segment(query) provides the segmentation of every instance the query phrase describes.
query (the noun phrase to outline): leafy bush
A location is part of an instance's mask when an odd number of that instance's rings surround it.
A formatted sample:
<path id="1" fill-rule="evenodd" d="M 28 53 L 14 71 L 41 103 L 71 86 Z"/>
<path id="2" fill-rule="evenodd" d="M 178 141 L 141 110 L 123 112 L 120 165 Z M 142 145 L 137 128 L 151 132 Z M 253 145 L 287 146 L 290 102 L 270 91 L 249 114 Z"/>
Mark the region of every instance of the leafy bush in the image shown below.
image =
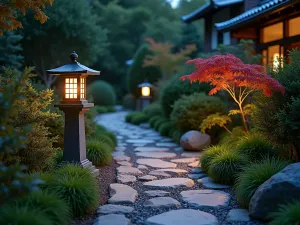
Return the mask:
<path id="1" fill-rule="evenodd" d="M 142 112 L 136 112 L 133 116 L 131 120 L 131 123 L 137 125 L 139 125 L 140 124 L 148 121 L 148 117 Z"/>
<path id="2" fill-rule="evenodd" d="M 107 106 L 106 108 L 108 113 L 109 112 L 116 112 L 116 110 L 115 106 L 111 105 L 113 106 Z"/>
<path id="3" fill-rule="evenodd" d="M 154 126 L 155 122 L 161 118 L 161 116 L 155 116 L 151 118 L 150 119 L 149 121 L 150 127 L 154 128 Z"/>
<path id="4" fill-rule="evenodd" d="M 59 149 L 60 150 L 57 150 L 55 154 L 54 159 L 56 165 L 60 164 L 63 160 L 63 150 Z"/>
<path id="5" fill-rule="evenodd" d="M 88 136 L 92 135 L 95 131 L 96 127 L 96 123 L 95 123 L 94 119 L 97 114 L 96 109 L 97 108 L 94 107 L 90 108 L 87 112 L 86 111 L 84 115 L 85 119 L 85 132 L 86 136 Z"/>
<path id="6" fill-rule="evenodd" d="M 39 209 L 32 208 L 28 206 L 19 206 L 17 204 L 13 205 L 6 205 L 0 208 L 0 224 L 6 225 L 10 224 L 25 225 L 53 225 L 53 223 L 46 213 L 43 212 Z"/>
<path id="7" fill-rule="evenodd" d="M 164 123 L 168 121 L 168 119 L 164 117 L 159 117 L 161 118 L 157 120 L 154 124 L 154 128 L 157 132 L 158 131 L 160 126 Z"/>
<path id="8" fill-rule="evenodd" d="M 100 131 L 96 133 L 89 139 L 95 140 L 93 139 L 96 139 L 101 142 L 106 143 L 111 149 L 112 150 L 117 146 L 117 142 L 115 134 L 111 132 L 107 131 Z"/>
<path id="9" fill-rule="evenodd" d="M 127 86 L 129 91 L 133 96 L 138 97 L 140 96 L 140 90 L 137 86 L 144 81 L 146 79 L 151 83 L 155 83 L 162 76 L 160 70 L 156 67 L 151 66 L 149 67 L 143 67 L 144 61 L 145 56 L 151 54 L 152 54 L 149 50 L 147 45 L 142 45 L 136 52 L 134 58 L 133 64 L 130 67 L 128 71 L 127 78 Z"/>
<path id="10" fill-rule="evenodd" d="M 219 142 L 219 144 L 224 145 L 222 144 L 227 145 L 234 146 L 238 145 L 239 142 L 241 138 L 245 136 L 246 134 L 243 128 L 241 127 L 236 127 L 232 129 L 232 135 L 227 133 L 227 131 L 225 135 L 221 136 L 221 138 Z"/>
<path id="11" fill-rule="evenodd" d="M 209 164 L 208 175 L 215 181 L 219 183 L 226 184 L 233 184 L 236 178 L 238 173 L 241 171 L 243 166 L 245 166 L 248 161 L 248 158 L 242 154 L 240 154 L 235 151 L 224 151 L 219 154 L 218 154 L 213 158 Z"/>
<path id="12" fill-rule="evenodd" d="M 106 128 L 103 126 L 99 124 L 97 124 L 95 128 L 95 133 L 99 132 L 106 131 Z"/>
<path id="13" fill-rule="evenodd" d="M 239 143 L 236 148 L 236 151 L 241 154 L 247 155 L 251 161 L 260 160 L 264 158 L 276 156 L 278 156 L 278 151 L 274 149 L 273 145 L 261 136 L 257 134 L 249 134 L 240 139 Z"/>
<path id="14" fill-rule="evenodd" d="M 294 202 L 283 205 L 280 206 L 278 211 L 271 214 L 270 217 L 273 220 L 268 224 L 271 225 L 299 225 L 300 223 L 300 201 L 294 201 Z"/>
<path id="15" fill-rule="evenodd" d="M 161 125 L 159 128 L 159 132 L 161 136 L 167 136 L 169 135 L 169 131 L 176 125 L 174 123 L 170 121 L 167 121 L 162 124 Z"/>
<path id="16" fill-rule="evenodd" d="M 108 83 L 104 81 L 96 81 L 92 83 L 88 89 L 88 94 L 91 95 L 92 95 L 95 105 L 106 106 L 108 106 L 115 105 L 116 101 L 116 94 L 114 88 Z"/>
<path id="17" fill-rule="evenodd" d="M 72 210 L 74 216 L 81 216 L 90 211 L 94 209 L 98 206 L 98 198 L 99 188 L 97 183 L 95 179 L 89 170 L 76 165 L 66 164 L 55 171 L 53 175 L 53 179 L 47 184 L 46 189 L 51 192 L 57 195 L 61 198 L 65 200 Z"/>
<path id="18" fill-rule="evenodd" d="M 157 103 L 159 102 L 154 102 L 156 103 L 153 103 L 144 108 L 143 112 L 145 113 L 148 118 L 151 118 L 155 116 L 163 116 L 163 112 L 161 104 Z"/>
<path id="19" fill-rule="evenodd" d="M 204 153 L 201 156 L 200 160 L 201 164 L 201 168 L 206 172 L 208 172 L 212 161 L 213 160 L 219 155 L 223 153 L 224 151 L 228 151 L 228 147 L 225 145 L 214 145 L 216 146 L 211 146 L 207 148 L 206 149 Z"/>
<path id="20" fill-rule="evenodd" d="M 181 140 L 182 133 L 179 129 L 175 129 L 175 131 L 174 129 L 171 135 L 172 140 L 176 143 L 179 144 L 180 142 L 180 138 Z"/>
<path id="21" fill-rule="evenodd" d="M 196 92 L 202 92 L 206 93 L 210 90 L 210 86 L 206 84 L 202 84 L 196 83 L 190 84 L 190 82 L 189 81 L 185 81 L 179 80 L 180 75 L 176 75 L 169 80 L 167 82 L 162 89 L 160 95 L 160 100 L 165 116 L 168 117 L 170 116 L 173 108 L 172 108 L 174 104 L 177 100 L 181 98 L 182 95 L 190 95 Z M 197 128 L 198 129 L 199 125 Z"/>
<path id="22" fill-rule="evenodd" d="M 107 113 L 108 112 L 107 107 L 103 106 L 95 106 L 96 110 L 98 114 Z"/>
<path id="23" fill-rule="evenodd" d="M 122 103 L 125 109 L 129 109 L 134 110 L 136 109 L 136 100 L 135 96 L 132 95 L 132 94 L 129 94 L 125 95 L 122 101 Z"/>
<path id="24" fill-rule="evenodd" d="M 118 145 L 118 141 L 115 133 L 114 133 L 110 131 L 106 131 L 105 134 L 111 139 L 113 143 L 113 147 L 116 147 Z"/>
<path id="25" fill-rule="evenodd" d="M 112 160 L 112 149 L 109 145 L 104 142 L 100 141 L 96 139 L 91 139 L 87 140 L 87 157 L 94 165 L 99 166 L 108 165 Z"/>
<path id="26" fill-rule="evenodd" d="M 203 93 L 196 93 L 188 96 L 184 96 L 175 102 L 171 116 L 171 120 L 173 120 L 178 128 L 182 131 L 194 130 L 198 130 L 202 122 L 208 115 L 213 114 L 220 112 L 221 113 L 225 113 L 226 109 L 223 103 L 220 98 L 213 96 L 208 96 Z"/>
<path id="27" fill-rule="evenodd" d="M 133 118 L 135 115 L 139 115 L 141 113 L 139 112 L 130 112 L 132 113 L 127 114 L 125 118 L 125 121 L 129 123 L 131 123 Z"/>
<path id="28" fill-rule="evenodd" d="M 19 201 L 18 204 L 25 207 L 25 206 L 30 207 L 30 208 L 39 210 L 45 214 L 47 215 L 47 216 L 51 221 L 53 225 L 66 225 L 70 224 L 71 220 L 71 212 L 69 207 L 65 201 L 61 199 L 56 195 L 52 193 L 48 193 L 39 191 L 40 192 L 34 192 Z"/>
<path id="29" fill-rule="evenodd" d="M 287 164 L 286 162 L 278 159 L 266 159 L 257 163 L 251 164 L 247 167 L 240 173 L 236 181 L 235 187 L 237 200 L 239 204 L 243 207 L 248 208 L 251 199 L 258 187 L 266 181 L 271 177 L 283 169 Z"/>

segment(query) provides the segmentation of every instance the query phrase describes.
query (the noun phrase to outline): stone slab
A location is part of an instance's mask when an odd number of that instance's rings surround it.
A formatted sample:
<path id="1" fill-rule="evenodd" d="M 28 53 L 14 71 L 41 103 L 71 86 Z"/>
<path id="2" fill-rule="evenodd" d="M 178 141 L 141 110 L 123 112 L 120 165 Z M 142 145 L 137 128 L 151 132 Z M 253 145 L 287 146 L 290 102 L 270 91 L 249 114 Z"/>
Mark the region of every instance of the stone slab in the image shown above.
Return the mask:
<path id="1" fill-rule="evenodd" d="M 97 211 L 97 213 L 102 214 L 121 214 L 130 213 L 135 209 L 132 207 L 120 205 L 110 204 L 106 204 L 101 206 L 100 206 Z"/>
<path id="2" fill-rule="evenodd" d="M 181 155 L 181 157 L 188 157 L 189 158 L 194 157 L 199 158 L 200 154 L 200 152 L 183 152 Z"/>
<path id="3" fill-rule="evenodd" d="M 193 174 L 203 173 L 204 171 L 199 167 L 195 168 L 194 168 L 189 172 Z"/>
<path id="4" fill-rule="evenodd" d="M 148 169 L 148 167 L 144 165 L 138 165 L 137 168 L 140 169 Z"/>
<path id="5" fill-rule="evenodd" d="M 113 204 L 133 204 L 138 196 L 138 195 L 137 191 L 130 187 L 130 186 L 122 184 L 114 183 L 115 184 L 110 184 L 110 198 L 108 201 L 108 203 Z"/>
<path id="6" fill-rule="evenodd" d="M 97 219 L 93 225 L 132 225 L 131 221 L 123 215 L 115 214 L 109 214 L 107 215 L 101 216 L 97 218 Z"/>
<path id="7" fill-rule="evenodd" d="M 163 179 L 159 180 L 151 181 L 143 183 L 144 186 L 154 187 L 161 188 L 172 188 L 189 187 L 193 187 L 194 185 L 194 181 L 190 179 L 186 178 L 166 178 L 168 179 Z"/>
<path id="8" fill-rule="evenodd" d="M 147 175 L 137 178 L 142 181 L 150 181 L 158 179 L 157 178 L 157 177 L 150 175 Z"/>
<path id="9" fill-rule="evenodd" d="M 154 141 L 153 140 L 139 139 L 130 139 L 126 140 L 127 143 L 142 144 L 147 144 L 154 143 Z"/>
<path id="10" fill-rule="evenodd" d="M 129 157 L 125 155 L 119 155 L 112 157 L 115 159 L 113 160 L 120 161 L 130 161 L 130 157 Z"/>
<path id="11" fill-rule="evenodd" d="M 174 163 L 172 163 L 165 161 L 164 161 L 160 159 L 144 158 L 146 159 L 139 159 L 136 161 L 139 165 L 140 164 L 148 166 L 155 168 L 175 168 L 178 166 Z"/>
<path id="12" fill-rule="evenodd" d="M 126 150 L 126 147 L 121 146 L 117 146 L 115 149 L 115 151 L 120 151 L 121 152 Z"/>
<path id="13" fill-rule="evenodd" d="M 170 143 L 167 142 L 163 143 L 156 143 L 156 146 L 161 147 L 177 147 L 179 146 L 175 143 Z"/>
<path id="14" fill-rule="evenodd" d="M 199 162 L 199 160 L 194 162 L 193 162 L 187 165 L 190 167 L 194 167 L 193 168 L 199 167 L 200 160 Z"/>
<path id="15" fill-rule="evenodd" d="M 168 152 L 169 150 L 168 148 L 164 148 L 160 147 L 162 148 L 154 147 L 138 147 L 134 149 L 134 151 L 141 152 Z"/>
<path id="16" fill-rule="evenodd" d="M 223 189 L 230 188 L 230 186 L 229 185 L 219 184 L 215 183 L 210 177 L 205 177 L 203 178 L 198 180 L 198 182 L 202 184 L 205 188 L 216 189 Z"/>
<path id="17" fill-rule="evenodd" d="M 187 171 L 182 169 L 159 169 L 152 171 L 155 172 L 163 172 L 167 173 L 171 175 L 178 175 L 187 173 Z"/>
<path id="18" fill-rule="evenodd" d="M 158 197 L 147 200 L 144 204 L 144 207 L 157 208 L 162 208 L 175 207 L 179 207 L 182 205 L 178 201 L 170 197 Z"/>
<path id="19" fill-rule="evenodd" d="M 126 161 L 117 161 L 117 165 L 118 164 L 122 166 L 130 166 L 131 168 L 132 164 L 130 162 Z"/>
<path id="20" fill-rule="evenodd" d="M 137 174 L 135 175 L 139 174 L 143 174 L 143 172 L 138 169 L 134 167 L 126 166 L 121 166 L 117 168 L 117 170 L 119 173 L 128 174 Z"/>
<path id="21" fill-rule="evenodd" d="M 153 170 L 155 171 L 150 171 L 149 175 L 150 174 L 151 175 L 160 176 L 167 177 L 171 177 L 171 175 L 165 172 L 161 171 Z"/>
<path id="22" fill-rule="evenodd" d="M 192 179 L 200 179 L 208 176 L 206 175 L 208 174 L 202 173 L 198 173 L 200 174 L 188 174 L 188 177 Z"/>
<path id="23" fill-rule="evenodd" d="M 251 220 L 249 216 L 249 214 L 247 210 L 243 209 L 233 209 L 231 210 L 230 210 L 227 216 L 227 221 L 232 222 L 247 222 Z"/>
<path id="24" fill-rule="evenodd" d="M 180 159 L 175 159 L 171 160 L 171 162 L 178 163 L 192 163 L 198 160 L 196 159 L 198 158 L 182 158 Z"/>
<path id="25" fill-rule="evenodd" d="M 134 154 L 137 154 L 135 155 L 139 157 L 154 158 L 159 158 L 157 159 L 166 158 L 175 158 L 176 156 L 176 154 L 175 153 L 167 152 L 138 152 Z"/>
<path id="26" fill-rule="evenodd" d="M 135 176 L 131 175 L 123 174 L 118 174 L 117 179 L 119 182 L 124 183 L 128 183 L 135 182 L 137 180 Z"/>
<path id="27" fill-rule="evenodd" d="M 147 196 L 152 197 L 162 197 L 167 195 L 171 192 L 169 192 L 161 190 L 155 190 L 151 191 L 146 191 L 144 192 Z"/>

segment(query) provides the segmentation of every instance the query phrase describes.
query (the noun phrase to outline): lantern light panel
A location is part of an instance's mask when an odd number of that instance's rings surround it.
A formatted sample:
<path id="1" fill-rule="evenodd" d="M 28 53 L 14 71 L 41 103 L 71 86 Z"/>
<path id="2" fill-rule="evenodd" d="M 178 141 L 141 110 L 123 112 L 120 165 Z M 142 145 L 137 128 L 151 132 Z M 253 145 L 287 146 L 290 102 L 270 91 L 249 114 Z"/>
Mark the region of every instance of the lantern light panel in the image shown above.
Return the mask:
<path id="1" fill-rule="evenodd" d="M 81 82 L 80 83 L 80 97 L 81 99 L 85 99 L 86 94 L 85 91 L 85 78 L 80 78 Z"/>
<path id="2" fill-rule="evenodd" d="M 142 96 L 150 96 L 150 87 L 142 87 L 141 91 L 142 89 Z"/>
<path id="3" fill-rule="evenodd" d="M 65 78 L 65 99 L 77 99 L 78 90 L 77 89 L 77 78 Z"/>

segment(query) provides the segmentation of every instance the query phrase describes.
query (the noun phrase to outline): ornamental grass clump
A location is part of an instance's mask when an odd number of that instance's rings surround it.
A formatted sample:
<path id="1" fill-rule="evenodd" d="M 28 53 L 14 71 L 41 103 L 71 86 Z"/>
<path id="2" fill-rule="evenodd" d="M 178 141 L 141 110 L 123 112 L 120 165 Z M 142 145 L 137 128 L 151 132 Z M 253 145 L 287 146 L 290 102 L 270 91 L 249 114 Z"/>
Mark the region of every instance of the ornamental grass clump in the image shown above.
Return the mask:
<path id="1" fill-rule="evenodd" d="M 248 158 L 244 155 L 234 151 L 222 151 L 221 153 L 216 155 L 210 162 L 209 164 L 208 175 L 216 182 L 223 184 L 228 184 L 230 185 L 234 183 L 236 178 L 237 178 L 237 175 L 247 163 L 248 162 Z"/>
<path id="2" fill-rule="evenodd" d="M 70 164 L 66 164 L 54 172 L 53 179 L 47 185 L 46 190 L 57 195 L 67 203 L 71 209 L 73 216 L 81 216 L 93 210 L 98 206 L 99 192 L 99 186 L 96 181 L 92 174 L 88 169 L 75 165 Z"/>
<path id="3" fill-rule="evenodd" d="M 270 214 L 269 216 L 272 221 L 268 224 L 271 225 L 299 225 L 300 223 L 300 201 L 293 201 L 295 202 L 285 204 L 280 206 L 278 211 Z"/>
<path id="4" fill-rule="evenodd" d="M 216 146 L 211 146 L 207 148 L 206 148 L 205 152 L 201 155 L 200 159 L 201 165 L 201 167 L 206 173 L 207 171 L 208 173 L 211 162 L 214 158 L 220 154 L 225 151 L 228 151 L 228 147 L 225 145 L 214 145 Z"/>
<path id="5" fill-rule="evenodd" d="M 188 75 L 182 76 L 180 80 L 190 80 L 191 82 L 208 83 L 214 87 L 209 93 L 209 95 L 213 95 L 222 90 L 226 90 L 238 106 L 238 110 L 232 110 L 228 115 L 240 114 L 243 122 L 245 132 L 248 132 L 247 116 L 245 113 L 244 103 L 248 96 L 255 91 L 261 91 L 265 96 L 270 97 L 274 91 L 280 92 L 282 95 L 285 92 L 284 87 L 276 80 L 267 74 L 266 74 L 263 66 L 254 64 L 245 64 L 238 58 L 231 54 L 225 55 L 216 55 L 206 59 L 199 58 L 187 61 L 187 64 L 195 64 L 195 71 Z"/>
<path id="6" fill-rule="evenodd" d="M 250 200 L 259 186 L 269 179 L 274 175 L 283 169 L 288 163 L 282 160 L 272 158 L 274 159 L 266 159 L 260 162 L 252 164 L 244 168 L 242 172 L 238 176 L 235 184 L 236 196 L 238 202 L 242 207 L 247 208 L 249 207 Z"/>
<path id="7" fill-rule="evenodd" d="M 112 162 L 112 147 L 98 139 L 90 139 L 88 140 L 87 141 L 86 147 L 87 151 L 87 157 L 94 165 L 98 166 L 102 166 L 107 165 Z"/>

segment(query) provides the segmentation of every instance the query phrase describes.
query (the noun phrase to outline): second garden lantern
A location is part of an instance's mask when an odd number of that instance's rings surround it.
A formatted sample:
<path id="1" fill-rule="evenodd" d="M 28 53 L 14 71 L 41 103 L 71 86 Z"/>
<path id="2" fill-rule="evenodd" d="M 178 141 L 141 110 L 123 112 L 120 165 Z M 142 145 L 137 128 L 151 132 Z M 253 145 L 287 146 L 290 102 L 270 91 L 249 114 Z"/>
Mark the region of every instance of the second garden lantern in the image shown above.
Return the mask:
<path id="1" fill-rule="evenodd" d="M 142 111 L 146 106 L 150 104 L 152 98 L 151 95 L 151 90 L 152 86 L 146 79 L 144 82 L 138 85 L 138 89 L 139 87 L 141 91 L 141 97 L 139 98 L 138 105 L 138 110 Z"/>

